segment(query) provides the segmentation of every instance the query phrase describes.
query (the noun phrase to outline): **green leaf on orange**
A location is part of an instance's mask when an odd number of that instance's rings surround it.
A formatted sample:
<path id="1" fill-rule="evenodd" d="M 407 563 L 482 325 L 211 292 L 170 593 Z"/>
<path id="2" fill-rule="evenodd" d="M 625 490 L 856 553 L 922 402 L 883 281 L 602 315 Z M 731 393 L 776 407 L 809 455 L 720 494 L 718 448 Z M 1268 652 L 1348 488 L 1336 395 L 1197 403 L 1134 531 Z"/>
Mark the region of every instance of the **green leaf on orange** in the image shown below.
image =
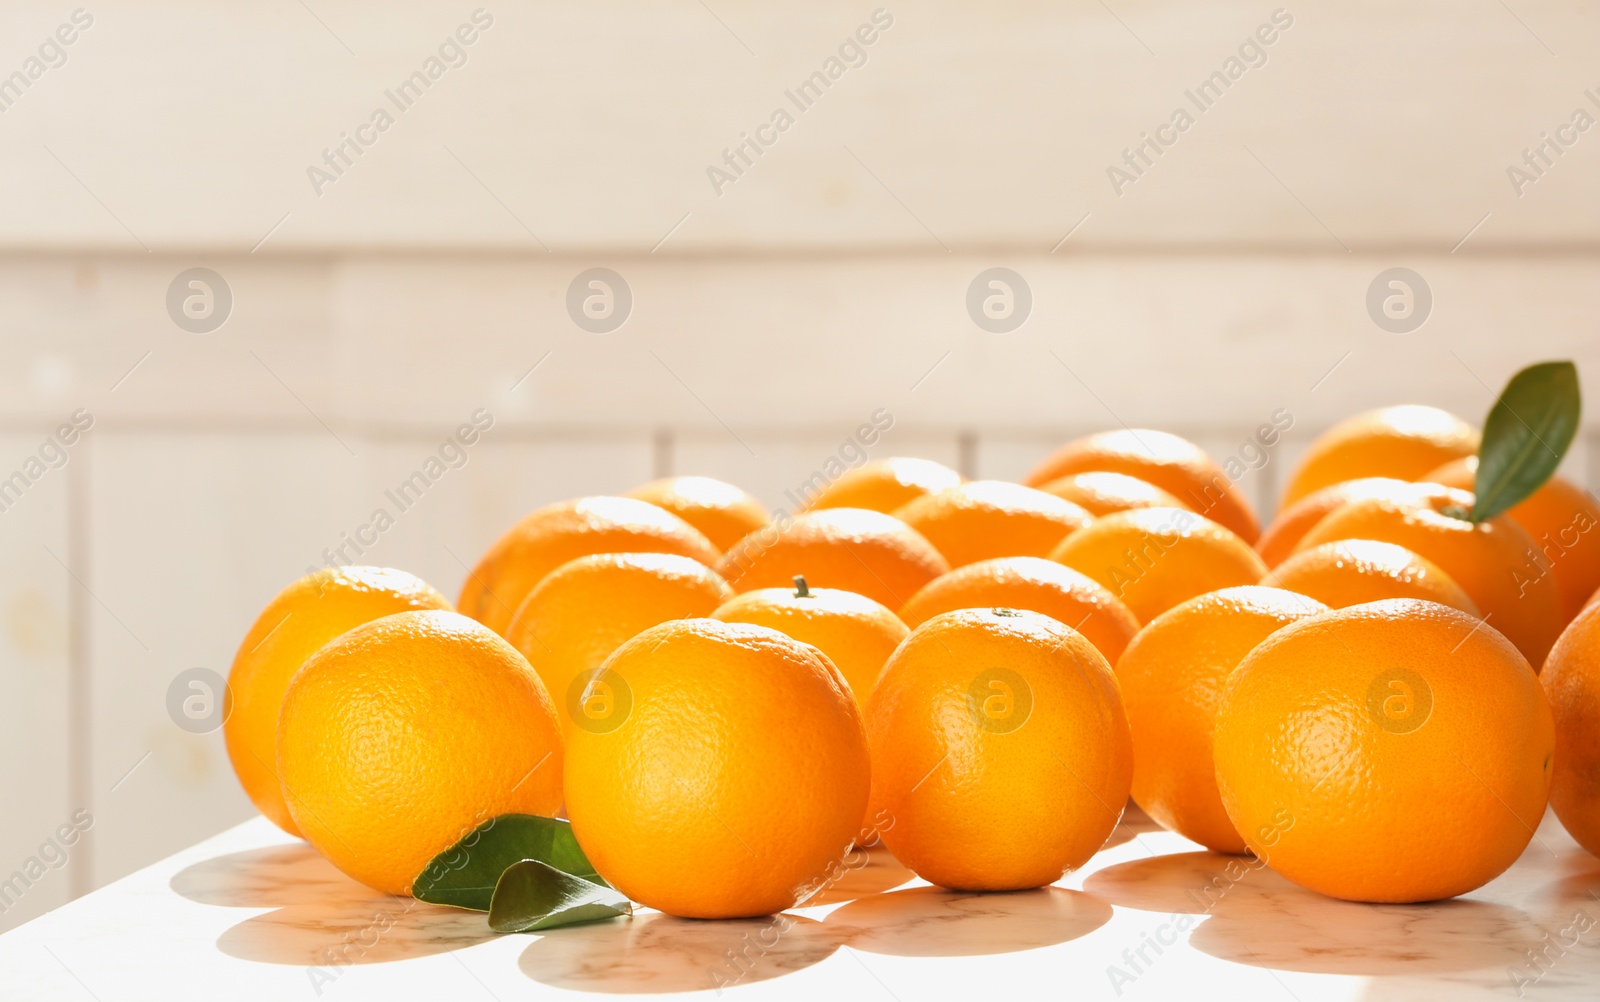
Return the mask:
<path id="1" fill-rule="evenodd" d="M 489 912 L 497 884 L 508 867 L 527 860 L 541 861 L 557 870 L 601 887 L 607 887 L 576 841 L 568 821 L 523 814 L 505 814 L 481 823 L 448 849 L 437 855 L 414 881 L 411 894 L 421 901 Z"/>
<path id="2" fill-rule="evenodd" d="M 1538 490 L 1556 470 L 1576 434 L 1581 414 L 1581 397 L 1575 365 L 1570 360 L 1534 364 L 1513 375 L 1485 420 L 1474 487 L 1475 500 L 1470 521 L 1481 523 L 1515 506 Z"/>
<path id="3" fill-rule="evenodd" d="M 515 863 L 502 874 L 494 891 L 488 916 L 488 925 L 497 933 L 533 932 L 564 926 L 600 921 L 632 913 L 632 905 L 626 897 L 609 888 L 569 874 L 538 860 L 531 859 Z"/>

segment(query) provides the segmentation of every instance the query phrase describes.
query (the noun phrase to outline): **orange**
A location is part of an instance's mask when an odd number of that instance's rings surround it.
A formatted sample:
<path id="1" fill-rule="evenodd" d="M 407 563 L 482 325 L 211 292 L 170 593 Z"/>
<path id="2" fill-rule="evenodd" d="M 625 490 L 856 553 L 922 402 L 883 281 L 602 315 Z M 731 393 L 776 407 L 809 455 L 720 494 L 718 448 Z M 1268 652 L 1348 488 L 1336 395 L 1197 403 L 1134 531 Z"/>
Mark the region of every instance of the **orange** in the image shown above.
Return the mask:
<path id="1" fill-rule="evenodd" d="M 960 484 L 964 479 L 958 472 L 931 460 L 906 457 L 893 457 L 869 462 L 856 469 L 848 470 L 808 499 L 803 510 L 830 508 L 861 508 L 889 513 L 918 497 Z"/>
<path id="2" fill-rule="evenodd" d="M 1268 570 L 1248 544 L 1224 527 L 1186 509 L 1142 508 L 1115 513 L 1095 520 L 1090 526 L 1068 537 L 1050 554 L 1050 558 L 1082 572 L 1103 585 L 1126 604 L 1141 623 L 1147 623 L 1162 612 L 1198 594 L 1232 586 L 1258 583 Z"/>
<path id="3" fill-rule="evenodd" d="M 1400 598 L 1328 612 L 1286 626 L 1251 651 L 1230 676 L 1213 734 L 1216 777 L 1227 814 L 1252 851 L 1296 884 L 1337 898 L 1376 902 L 1417 902 L 1448 898 L 1473 890 L 1505 870 L 1525 850 L 1543 814 L 1550 785 L 1554 737 L 1550 709 L 1531 667 L 1510 642 L 1474 616 L 1435 603 Z"/>
<path id="4" fill-rule="evenodd" d="M 574 833 L 601 876 L 629 898 L 673 915 L 696 918 L 733 918 L 775 913 L 795 905 L 801 889 L 831 872 L 856 835 L 867 804 L 871 771 L 861 716 L 841 674 L 818 650 L 765 627 L 700 619 L 666 623 L 645 631 L 616 650 L 601 672 L 616 697 L 611 716 L 570 733 L 566 763 L 567 807 Z"/>
<path id="5" fill-rule="evenodd" d="M 1094 516 L 1140 507 L 1186 507 L 1182 501 L 1168 491 L 1132 476 L 1108 471 L 1091 471 L 1067 475 L 1040 485 L 1038 489 L 1077 504 Z"/>
<path id="6" fill-rule="evenodd" d="M 1564 623 L 1575 617 L 1588 599 L 1600 586 L 1600 531 L 1600 505 L 1592 494 L 1560 476 L 1552 476 L 1541 488 L 1506 512 L 1516 522 L 1533 538 L 1541 563 L 1555 579 Z M 1474 486 L 1478 457 L 1473 456 L 1454 461 L 1432 471 L 1420 479 L 1470 491 Z"/>
<path id="7" fill-rule="evenodd" d="M 505 637 L 530 662 L 552 697 L 567 732 L 581 703 L 581 677 L 600 665 L 617 647 L 641 631 L 669 620 L 704 617 L 735 594 L 721 577 L 698 561 L 669 553 L 596 554 L 569 561 L 547 575 L 521 603 Z"/>
<path id="8" fill-rule="evenodd" d="M 282 796 L 277 770 L 277 726 L 285 690 L 306 659 L 329 641 L 359 625 L 384 616 L 413 609 L 451 609 L 449 601 L 421 579 L 401 570 L 357 566 L 321 570 L 301 578 L 282 590 L 261 612 L 239 646 L 227 682 L 232 705 L 223 725 L 227 753 L 244 790 L 259 811 L 290 835 L 301 835 Z"/>
<path id="9" fill-rule="evenodd" d="M 562 803 L 562 748 L 560 726 L 546 688 L 519 653 L 491 630 L 464 616 L 447 611 L 413 611 L 386 616 L 349 631 L 316 652 L 293 678 L 286 693 L 278 729 L 278 768 L 290 812 L 308 841 L 345 874 L 380 891 L 405 895 L 429 862 L 482 822 L 509 812 L 552 816 Z"/>
<path id="10" fill-rule="evenodd" d="M 1528 555 L 1533 548 L 1532 538 L 1505 514 L 1477 524 L 1444 513 L 1448 510 L 1469 511 L 1474 498 L 1470 493 L 1434 484 L 1413 484 L 1409 497 L 1368 499 L 1347 504 L 1326 517 L 1300 540 L 1300 551 L 1341 539 L 1372 539 L 1401 545 L 1437 565 L 1469 596 L 1485 619 L 1517 646 L 1533 665 L 1540 666 L 1563 626 L 1554 579 L 1542 573 Z"/>
<path id="11" fill-rule="evenodd" d="M 907 602 L 900 615 L 912 627 L 943 613 L 965 608 L 1006 607 L 1039 613 L 1053 618 L 1084 635 L 1110 663 L 1114 663 L 1141 625 L 1132 612 L 1106 588 L 1083 573 L 1051 560 L 1032 557 L 1008 557 L 976 562 L 945 574 L 926 585 Z"/>
<path id="12" fill-rule="evenodd" d="M 1074 473 L 1094 471 L 1118 472 L 1146 481 L 1174 495 L 1185 506 L 1226 527 L 1249 543 L 1253 543 L 1260 531 L 1256 516 L 1242 491 L 1210 457 L 1194 443 L 1173 434 L 1146 429 L 1128 429 L 1094 434 L 1066 443 L 1039 464 L 1023 482 L 1035 487 Z"/>
<path id="13" fill-rule="evenodd" d="M 1550 793 L 1550 805 L 1573 838 L 1589 852 L 1600 856 L 1600 609 L 1588 608 L 1567 627 L 1550 653 L 1541 677 L 1553 714 L 1555 733 L 1554 775 Z"/>
<path id="14" fill-rule="evenodd" d="M 724 551 L 746 535 L 766 524 L 771 519 L 768 511 L 756 498 L 737 486 L 705 476 L 678 476 L 655 480 L 628 492 L 626 496 L 652 503 L 673 513 L 701 532 L 719 552 Z"/>
<path id="15" fill-rule="evenodd" d="M 725 622 L 753 624 L 774 629 L 821 651 L 839 669 L 859 706 L 864 706 L 888 657 L 910 631 L 892 611 L 872 599 L 851 592 L 827 588 L 811 589 L 803 577 L 792 588 L 759 589 L 739 595 L 711 612 L 710 617 Z"/>
<path id="16" fill-rule="evenodd" d="M 1319 601 L 1276 588 L 1246 585 L 1214 591 L 1189 600 L 1161 614 L 1139 632 L 1116 665 L 1134 748 L 1133 798 L 1156 822 L 1214 851 L 1239 854 L 1247 847 L 1223 808 L 1213 769 L 1212 732 L 1228 676 L 1248 653 L 1271 634 L 1289 624 L 1328 609 Z"/>
<path id="17" fill-rule="evenodd" d="M 738 593 L 763 587 L 788 587 L 796 576 L 804 576 L 810 585 L 856 592 L 895 610 L 922 586 L 951 568 L 930 542 L 897 518 L 867 509 L 841 508 L 808 512 L 792 517 L 782 515 L 772 524 L 749 535 L 729 550 L 715 567 Z"/>
<path id="18" fill-rule="evenodd" d="M 1476 453 L 1480 439 L 1476 429 L 1451 413 L 1431 406 L 1401 405 L 1366 411 L 1336 424 L 1312 442 L 1288 480 L 1281 503 L 1284 508 L 1322 488 L 1347 480 L 1371 477 L 1387 477 L 1415 481 L 1445 462 Z"/>
<path id="19" fill-rule="evenodd" d="M 630 498 L 596 496 L 547 505 L 525 516 L 492 546 L 466 578 L 459 600 L 459 609 L 502 635 L 519 605 L 545 575 L 570 559 L 596 553 L 635 552 L 664 552 L 690 557 L 711 567 L 720 556 L 704 535 L 679 517 L 656 505 Z"/>
<path id="20" fill-rule="evenodd" d="M 917 498 L 893 513 L 930 541 L 954 568 L 990 558 L 1018 556 L 1046 556 L 1064 537 L 1092 522 L 1092 516 L 1081 507 L 1056 496 L 1021 485 L 999 481 L 974 481 Z"/>
<path id="21" fill-rule="evenodd" d="M 1345 481 L 1320 489 L 1281 509 L 1256 543 L 1256 550 L 1269 567 L 1275 567 L 1290 556 L 1304 534 L 1334 510 L 1351 501 L 1385 497 L 1404 497 L 1412 482 L 1386 477 L 1371 477 Z"/>
<path id="22" fill-rule="evenodd" d="M 1126 802 L 1133 768 L 1132 748 L 1116 682 L 1105 659 L 1083 636 L 1047 616 L 1009 609 L 967 609 L 943 614 L 919 626 L 891 657 L 868 704 L 867 725 L 872 746 L 874 816 L 883 817 L 882 840 L 900 862 L 931 883 L 955 890 L 998 891 L 1045 886 L 1087 861 L 1111 835 Z"/>
<path id="23" fill-rule="evenodd" d="M 1402 546 L 1374 540 L 1354 539 L 1325 543 L 1297 553 L 1270 572 L 1262 583 L 1306 595 L 1335 609 L 1391 598 L 1410 598 L 1438 602 L 1477 616 L 1481 614 L 1472 599 L 1437 565 Z"/>

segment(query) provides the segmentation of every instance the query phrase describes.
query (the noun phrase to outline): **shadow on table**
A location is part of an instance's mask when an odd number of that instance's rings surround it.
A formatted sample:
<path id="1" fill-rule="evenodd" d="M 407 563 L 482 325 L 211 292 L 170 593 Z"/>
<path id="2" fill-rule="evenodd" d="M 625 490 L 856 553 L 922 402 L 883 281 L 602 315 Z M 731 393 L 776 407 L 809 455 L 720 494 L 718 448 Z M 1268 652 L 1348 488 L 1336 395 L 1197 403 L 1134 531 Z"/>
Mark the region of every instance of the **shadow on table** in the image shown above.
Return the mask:
<path id="1" fill-rule="evenodd" d="M 231 957 L 267 963 L 332 968 L 350 964 L 379 963 L 451 951 L 494 938 L 482 914 L 441 907 L 375 891 L 341 874 L 306 843 L 296 843 L 240 852 L 197 863 L 175 874 L 169 884 L 179 895 L 209 905 L 275 909 L 235 924 L 220 936 L 216 946 Z"/>
<path id="2" fill-rule="evenodd" d="M 650 911 L 626 920 L 548 931 L 522 953 L 520 967 L 529 978 L 552 987 L 600 993 L 669 993 L 721 988 L 773 979 L 821 963 L 843 945 L 873 953 L 920 957 L 1000 954 L 1058 944 L 1090 933 L 1110 919 L 1112 908 L 1088 895 L 1057 887 L 1002 894 L 961 894 L 925 886 L 865 896 L 832 911 L 823 922 L 788 913 L 761 919 L 708 921 L 675 918 Z"/>
<path id="3" fill-rule="evenodd" d="M 1517 962 L 1539 938 L 1539 930 L 1524 911 L 1509 906 L 1467 898 L 1413 905 L 1368 904 L 1335 900 L 1298 887 L 1254 859 L 1191 851 L 1113 865 L 1086 878 L 1085 890 L 1116 905 L 1167 914 L 1178 932 L 1189 930 L 1189 945 L 1217 958 L 1263 968 L 1314 973 L 1367 976 L 1433 974 L 1490 968 Z"/>
<path id="4" fill-rule="evenodd" d="M 355 883 L 335 868 L 305 842 L 294 842 L 219 856 L 186 867 L 171 878 L 169 885 L 176 894 L 203 904 L 239 907 L 280 907 L 324 900 L 330 895 L 344 894 Z"/>
<path id="5" fill-rule="evenodd" d="M 520 967 L 529 978 L 552 987 L 599 993 L 670 993 L 722 988 L 772 979 L 821 963 L 842 946 L 880 954 L 923 957 L 1003 954 L 1058 944 L 1090 933 L 1111 919 L 1111 907 L 1087 894 L 1058 887 L 1002 894 L 955 893 L 928 886 L 894 889 L 914 878 L 885 851 L 874 849 L 868 866 L 848 871 L 811 905 L 844 901 L 821 921 L 791 913 L 761 919 L 714 921 L 684 920 L 647 911 L 630 919 L 550 931 L 532 942 L 521 956 Z"/>
<path id="6" fill-rule="evenodd" d="M 553 986 L 592 992 L 682 992 L 767 980 L 820 963 L 843 945 L 874 953 L 907 956 L 957 956 L 998 954 L 1054 945 L 1088 934 L 1110 920 L 1111 908 L 1088 894 L 1056 887 L 1005 894 L 962 894 L 925 886 L 902 888 L 915 877 L 884 849 L 875 848 L 866 866 L 846 870 L 807 906 L 838 905 L 823 921 L 792 913 L 762 919 L 696 922 L 644 911 L 629 919 L 550 931 L 533 939 L 521 956 L 520 967 L 531 979 Z M 169 884 L 178 895 L 208 905 L 272 910 L 243 920 L 220 935 L 216 946 L 231 957 L 267 963 L 326 968 L 393 961 L 451 951 L 493 939 L 482 914 L 435 906 L 373 891 L 344 876 L 304 842 L 239 852 L 196 863 L 175 874 Z"/>
<path id="7" fill-rule="evenodd" d="M 789 913 L 758 919 L 707 921 L 677 918 L 648 911 L 626 919 L 549 931 L 536 938 L 520 956 L 520 969 L 531 979 L 553 987 L 598 993 L 673 993 L 720 988 L 772 979 L 815 965 L 833 954 L 839 945 L 821 922 Z"/>
<path id="8" fill-rule="evenodd" d="M 1600 911 L 1600 861 L 1574 845 L 1557 866 L 1565 875 L 1533 890 L 1519 903 L 1528 914 L 1535 931 L 1522 951 L 1506 965 L 1506 983 L 1521 997 L 1531 994 L 1535 985 L 1543 996 L 1593 997 L 1600 980 Z"/>
<path id="9" fill-rule="evenodd" d="M 868 849 L 855 849 L 857 853 L 867 853 L 868 865 L 852 868 L 843 868 L 838 878 L 831 882 L 805 904 L 809 907 L 843 903 L 892 890 L 916 879 L 913 871 L 901 865 L 881 844 Z"/>
<path id="10" fill-rule="evenodd" d="M 1110 905 L 1085 893 L 1052 886 L 1033 890 L 1004 893 L 959 893 L 927 885 L 861 898 L 830 913 L 824 923 L 839 943 L 873 953 L 913 957 L 945 957 L 1001 954 L 1051 946 L 1087 935 L 1106 923 L 1113 916 Z"/>

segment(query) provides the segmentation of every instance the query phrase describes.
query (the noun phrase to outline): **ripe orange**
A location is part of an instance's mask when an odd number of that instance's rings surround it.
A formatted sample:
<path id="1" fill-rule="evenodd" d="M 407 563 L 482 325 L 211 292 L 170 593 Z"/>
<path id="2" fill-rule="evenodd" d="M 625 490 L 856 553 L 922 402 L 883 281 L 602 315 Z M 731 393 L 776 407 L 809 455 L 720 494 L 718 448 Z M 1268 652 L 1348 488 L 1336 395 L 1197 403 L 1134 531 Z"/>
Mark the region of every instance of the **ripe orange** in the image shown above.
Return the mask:
<path id="1" fill-rule="evenodd" d="M 1258 583 L 1268 570 L 1248 544 L 1226 528 L 1183 508 L 1140 508 L 1106 515 L 1062 541 L 1049 557 L 1094 578 L 1125 603 L 1141 623 L 1147 623 L 1166 610 L 1198 594 L 1232 586 Z"/>
<path id="2" fill-rule="evenodd" d="M 826 588 L 812 589 L 802 577 L 793 588 L 758 589 L 732 598 L 709 614 L 713 618 L 724 622 L 753 624 L 774 629 L 821 651 L 839 669 L 859 706 L 864 706 L 888 657 L 910 631 L 895 613 L 874 600 L 852 592 Z"/>
<path id="3" fill-rule="evenodd" d="M 1245 495 L 1205 452 L 1188 440 L 1169 433 L 1145 429 L 1130 429 L 1094 434 L 1066 443 L 1035 467 L 1023 481 L 1030 486 L 1039 486 L 1073 473 L 1099 471 L 1123 473 L 1155 485 L 1178 498 L 1183 505 L 1229 529 L 1248 543 L 1253 543 L 1260 532 L 1258 521 Z"/>
<path id="4" fill-rule="evenodd" d="M 1377 902 L 1428 902 L 1469 892 L 1504 871 L 1524 851 L 1541 819 L 1550 787 L 1554 738 L 1550 708 L 1528 663 L 1506 639 L 1474 616 L 1434 603 L 1400 598 L 1323 613 L 1285 627 L 1253 650 L 1230 676 L 1214 732 L 1216 779 L 1229 817 L 1252 851 L 1296 884 L 1337 898 Z"/>
<path id="5" fill-rule="evenodd" d="M 1328 609 L 1319 601 L 1276 588 L 1245 585 L 1206 593 L 1167 610 L 1140 631 L 1116 665 L 1134 748 L 1133 798 L 1154 821 L 1216 852 L 1239 854 L 1247 848 L 1223 807 L 1213 768 L 1212 731 L 1228 677 L 1244 656 L 1279 628 Z"/>
<path id="6" fill-rule="evenodd" d="M 562 742 L 555 710 L 543 684 L 517 651 L 483 625 L 451 611 L 419 611 L 394 614 L 353 629 L 317 651 L 293 678 L 285 695 L 278 731 L 278 769 L 291 814 L 308 841 L 345 874 L 380 891 L 405 895 L 429 862 L 483 821 L 509 812 L 552 816 L 562 803 Z"/>
<path id="7" fill-rule="evenodd" d="M 1555 734 L 1554 776 L 1550 792 L 1550 805 L 1573 838 L 1592 854 L 1600 855 L 1600 609 L 1592 607 L 1581 613 L 1565 630 L 1551 652 L 1541 677 L 1553 714 Z"/>
<path id="8" fill-rule="evenodd" d="M 617 647 L 643 630 L 669 620 L 704 617 L 735 594 L 719 575 L 698 561 L 671 553 L 596 554 L 571 560 L 545 576 L 521 604 L 507 630 L 506 639 L 528 659 L 552 697 L 566 732 L 570 732 L 582 704 L 580 679 L 599 666 Z"/>
<path id="9" fill-rule="evenodd" d="M 737 592 L 790 585 L 795 576 L 804 576 L 812 587 L 836 588 L 864 595 L 894 610 L 921 587 L 950 568 L 944 557 L 919 533 L 890 515 L 864 509 L 830 508 L 782 518 L 746 537 L 727 552 L 715 567 Z"/>
<path id="10" fill-rule="evenodd" d="M 848 470 L 809 499 L 803 510 L 830 508 L 861 508 L 888 513 L 921 496 L 963 483 L 963 477 L 956 471 L 931 460 L 906 457 L 892 457 L 869 462 L 856 469 Z"/>
<path id="11" fill-rule="evenodd" d="M 1506 513 L 1533 538 L 1541 563 L 1555 579 L 1564 623 L 1575 617 L 1588 599 L 1600 586 L 1600 531 L 1600 505 L 1592 494 L 1560 476 L 1552 476 L 1543 486 Z M 1478 457 L 1472 456 L 1454 461 L 1432 471 L 1420 479 L 1470 491 L 1474 486 Z"/>
<path id="12" fill-rule="evenodd" d="M 1414 598 L 1451 606 L 1473 615 L 1481 615 L 1474 601 L 1437 565 L 1402 546 L 1374 540 L 1350 539 L 1321 544 L 1293 555 L 1269 573 L 1262 583 L 1308 596 L 1336 609 L 1390 598 Z"/>
<path id="13" fill-rule="evenodd" d="M 1352 501 L 1372 498 L 1405 497 L 1412 482 L 1386 477 L 1371 477 L 1345 481 L 1320 489 L 1281 509 L 1256 543 L 1256 550 L 1269 567 L 1275 567 L 1292 554 L 1303 535 L 1333 511 Z"/>
<path id="14" fill-rule="evenodd" d="M 1342 539 L 1372 539 L 1401 545 L 1437 565 L 1469 595 L 1486 620 L 1516 645 L 1534 666 L 1540 666 L 1563 626 L 1554 579 L 1541 573 L 1528 555 L 1533 547 L 1531 537 L 1505 514 L 1477 524 L 1444 513 L 1448 509 L 1469 510 L 1474 499 L 1470 493 L 1434 484 L 1417 483 L 1406 498 L 1377 498 L 1349 503 L 1326 517 L 1300 540 L 1299 551 Z"/>
<path id="15" fill-rule="evenodd" d="M 630 498 L 598 496 L 551 504 L 538 509 L 523 518 L 491 547 L 464 581 L 458 609 L 503 636 L 517 607 L 546 574 L 572 558 L 597 553 L 634 552 L 664 552 L 690 557 L 711 567 L 720 556 L 704 535 L 677 516 L 653 504 Z"/>
<path id="16" fill-rule="evenodd" d="M 1311 443 L 1286 485 L 1281 505 L 1286 507 L 1317 490 L 1347 480 L 1371 477 L 1388 477 L 1416 481 L 1440 465 L 1454 459 L 1476 453 L 1479 442 L 1478 430 L 1449 412 L 1431 406 L 1403 405 L 1363 412 L 1334 425 Z"/>
<path id="17" fill-rule="evenodd" d="M 222 727 L 229 758 L 244 790 L 259 811 L 288 834 L 301 835 L 283 799 L 277 771 L 277 726 L 286 688 L 303 663 L 323 645 L 356 626 L 390 614 L 415 609 L 451 609 L 449 601 L 421 579 L 401 570 L 359 566 L 316 571 L 290 584 L 263 609 L 241 643 L 230 670 L 228 688 L 233 703 Z"/>
<path id="18" fill-rule="evenodd" d="M 975 481 L 923 496 L 894 511 L 894 515 L 926 537 L 954 568 L 985 559 L 1018 556 L 1046 556 L 1067 535 L 1089 524 L 1093 517 L 1081 507 L 1056 496 L 1016 484 L 997 481 Z"/>
<path id="19" fill-rule="evenodd" d="M 931 883 L 957 890 L 1014 890 L 1048 885 L 1090 858 L 1112 832 L 1126 803 L 1133 765 L 1131 745 L 1116 682 L 1105 659 L 1084 637 L 1047 616 L 1007 609 L 967 609 L 940 615 L 918 627 L 891 657 L 868 704 L 867 720 L 872 752 L 874 814 L 886 818 L 882 840 L 898 860 Z"/>
<path id="20" fill-rule="evenodd" d="M 770 914 L 795 905 L 799 889 L 829 874 L 857 833 L 867 802 L 871 771 L 860 713 L 839 671 L 814 648 L 765 627 L 701 619 L 667 623 L 651 628 L 617 649 L 602 671 L 618 697 L 609 721 L 575 729 L 568 740 L 566 766 L 567 807 L 576 837 L 602 876 L 627 897 L 670 914 L 698 918 L 729 918 Z"/>
<path id="21" fill-rule="evenodd" d="M 1082 634 L 1113 664 L 1141 625 L 1133 613 L 1106 588 L 1081 572 L 1051 560 L 1032 557 L 1011 557 L 980 561 L 949 572 L 926 585 L 908 601 L 900 614 L 908 625 L 915 626 L 944 613 L 960 609 L 1006 607 L 1034 612 L 1052 617 Z"/>
<path id="22" fill-rule="evenodd" d="M 654 504 L 671 512 L 701 532 L 719 552 L 724 551 L 746 535 L 766 524 L 771 519 L 767 509 L 754 497 L 739 487 L 713 478 L 701 476 L 677 476 L 656 480 L 629 491 L 626 496 Z"/>
<path id="23" fill-rule="evenodd" d="M 1072 474 L 1039 485 L 1038 489 L 1077 504 L 1096 517 L 1117 511 L 1146 507 L 1186 507 L 1183 502 L 1171 493 L 1143 480 L 1120 473 L 1105 471 L 1090 471 Z"/>

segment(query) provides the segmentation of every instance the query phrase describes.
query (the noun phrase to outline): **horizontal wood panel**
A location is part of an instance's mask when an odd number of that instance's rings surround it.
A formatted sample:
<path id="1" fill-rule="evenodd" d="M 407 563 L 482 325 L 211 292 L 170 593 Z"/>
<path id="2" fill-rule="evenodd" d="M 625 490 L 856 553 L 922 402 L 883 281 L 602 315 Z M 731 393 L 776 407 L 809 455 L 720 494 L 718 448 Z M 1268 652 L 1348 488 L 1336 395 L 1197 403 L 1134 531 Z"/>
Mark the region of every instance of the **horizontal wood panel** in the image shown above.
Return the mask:
<path id="1" fill-rule="evenodd" d="M 979 9 L 956 0 L 910 3 L 628 2 L 598 10 L 579 1 L 486 3 L 491 22 L 415 97 L 389 97 L 473 16 L 474 6 L 327 0 L 315 4 L 178 2 L 93 10 L 93 24 L 6 108 L 0 168 L 16 196 L 0 207 L 0 245 L 17 247 L 190 248 L 249 250 L 439 246 L 638 253 L 771 248 L 1050 249 L 1072 231 L 1067 247 L 1288 245 L 1319 250 L 1376 247 L 1449 250 L 1481 223 L 1465 250 L 1552 243 L 1593 245 L 1600 204 L 1592 178 L 1600 134 L 1571 132 L 1543 177 L 1518 189 L 1506 171 L 1591 102 L 1600 15 L 1576 0 L 1498 4 L 1341 2 L 1008 4 Z M 0 75 L 22 69 L 71 8 L 28 0 L 0 10 Z M 707 171 L 752 134 L 773 139 L 733 183 L 714 184 Z M 1107 173 L 1150 135 L 1172 139 L 1132 183 L 1115 184 Z M 352 134 L 372 137 L 335 182 L 317 183 L 307 173 Z M 893 23 L 869 45 L 838 52 L 877 11 Z M 833 58 L 840 68 L 819 97 L 788 97 Z M 1217 96 L 1188 97 L 1216 73 L 1235 76 Z M 781 108 L 795 119 L 785 132 L 761 130 Z M 1185 132 L 1161 131 L 1182 108 L 1195 119 Z M 394 119 L 385 131 L 361 131 L 382 108 Z M 1239 54 L 1252 37 L 1274 41 Z"/>
<path id="2" fill-rule="evenodd" d="M 901 430 L 1046 435 L 1124 423 L 1233 430 L 1252 427 L 1284 407 L 1307 434 L 1361 408 L 1401 402 L 1432 403 L 1479 419 L 1512 371 L 1538 358 L 1574 357 L 1593 397 L 1600 368 L 1600 287 L 1592 281 L 1600 256 L 1249 255 L 910 255 L 728 259 L 602 258 L 632 289 L 632 313 L 618 331 L 599 335 L 579 329 L 565 307 L 568 286 L 597 259 L 418 255 L 266 261 L 241 256 L 206 259 L 236 291 L 233 313 L 221 330 L 201 336 L 178 329 L 163 306 L 166 288 L 191 259 L 51 256 L 5 259 L 0 275 L 0 372 L 0 418 L 31 432 L 82 405 L 115 428 L 174 424 L 186 428 L 291 427 L 316 431 L 332 443 L 371 427 L 402 426 L 430 436 L 445 433 L 481 408 L 496 416 L 496 435 L 558 436 L 583 428 L 647 436 L 655 426 L 738 438 L 804 429 L 826 440 L 846 433 L 877 408 L 892 412 Z M 1431 288 L 1432 314 L 1413 334 L 1388 334 L 1368 315 L 1367 293 L 1379 273 L 1398 265 L 1416 270 Z M 973 279 L 993 266 L 1013 269 L 1032 289 L 1031 315 L 1007 335 L 979 330 L 965 303 Z"/>

